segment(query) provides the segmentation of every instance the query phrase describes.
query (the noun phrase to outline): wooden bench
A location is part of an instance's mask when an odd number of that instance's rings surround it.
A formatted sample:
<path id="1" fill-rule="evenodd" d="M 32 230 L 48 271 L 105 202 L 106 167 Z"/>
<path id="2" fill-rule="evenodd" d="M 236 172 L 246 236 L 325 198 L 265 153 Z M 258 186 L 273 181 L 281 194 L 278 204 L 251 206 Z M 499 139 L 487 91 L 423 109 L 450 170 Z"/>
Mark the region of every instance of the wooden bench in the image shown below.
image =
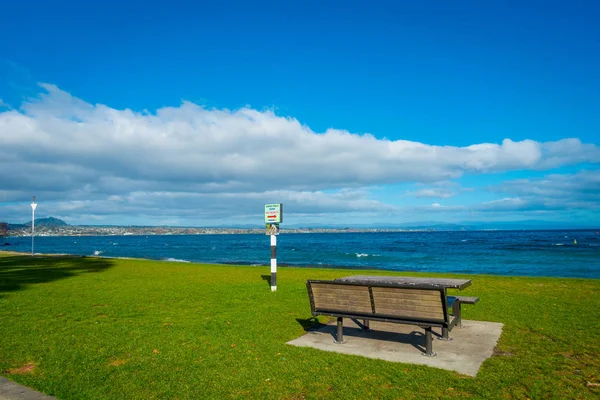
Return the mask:
<path id="1" fill-rule="evenodd" d="M 365 320 L 364 327 L 368 329 L 368 320 L 406 324 L 419 326 L 425 330 L 425 355 L 431 356 L 435 355 L 432 348 L 432 327 L 442 328 L 443 334 L 448 339 L 448 334 L 460 319 L 460 308 L 461 300 L 453 300 L 453 304 L 457 304 L 458 314 L 452 315 L 448 313 L 449 306 L 444 288 L 425 286 L 418 287 L 371 283 L 371 284 L 334 281 L 308 280 L 306 284 L 310 300 L 312 316 L 323 315 L 337 317 L 337 326 L 336 343 L 343 343 L 343 318 L 360 319 Z"/>

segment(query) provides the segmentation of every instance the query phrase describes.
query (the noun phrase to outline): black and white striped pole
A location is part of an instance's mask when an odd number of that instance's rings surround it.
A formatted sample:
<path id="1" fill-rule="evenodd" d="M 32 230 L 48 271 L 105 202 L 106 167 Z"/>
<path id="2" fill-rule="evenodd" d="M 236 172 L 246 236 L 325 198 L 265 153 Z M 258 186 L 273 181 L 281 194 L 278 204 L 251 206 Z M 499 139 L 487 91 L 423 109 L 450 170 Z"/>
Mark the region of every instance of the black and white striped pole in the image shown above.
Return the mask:
<path id="1" fill-rule="evenodd" d="M 279 225 L 282 220 L 283 205 L 280 202 L 275 204 L 265 204 L 265 212 L 266 234 L 270 235 L 271 261 L 270 259 L 271 275 L 270 283 L 271 285 L 271 291 L 277 291 L 277 259 L 276 252 L 277 236 L 279 233 Z"/>
<path id="2" fill-rule="evenodd" d="M 271 278 L 270 282 L 271 286 L 271 291 L 276 291 L 277 289 L 276 281 L 277 269 L 276 243 L 276 238 L 277 238 L 275 234 L 271 234 L 270 236 L 271 252 L 271 265 L 270 263 L 271 269 Z"/>
<path id="3" fill-rule="evenodd" d="M 35 212 L 37 205 L 37 203 L 35 203 L 35 196 L 33 196 L 33 199 L 31 204 L 32 212 L 32 223 L 31 228 L 32 226 L 31 233 L 31 252 L 32 258 L 34 255 L 34 240 L 35 230 L 34 226 L 35 222 Z"/>

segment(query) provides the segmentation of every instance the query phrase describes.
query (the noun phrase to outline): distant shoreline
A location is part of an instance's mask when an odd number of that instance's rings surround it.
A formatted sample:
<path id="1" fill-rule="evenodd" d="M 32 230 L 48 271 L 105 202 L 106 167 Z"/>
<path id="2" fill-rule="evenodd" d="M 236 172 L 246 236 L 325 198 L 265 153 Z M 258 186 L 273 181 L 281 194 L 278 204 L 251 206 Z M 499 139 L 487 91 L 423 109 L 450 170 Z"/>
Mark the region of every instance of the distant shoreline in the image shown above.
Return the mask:
<path id="1" fill-rule="evenodd" d="M 87 236 L 91 237 L 112 236 L 183 236 L 206 235 L 235 235 L 239 234 L 252 235 L 265 235 L 265 228 L 168 228 L 146 227 L 100 227 L 78 226 L 66 226 L 62 227 L 42 227 L 36 228 L 35 237 L 74 237 Z M 417 228 L 413 229 L 399 228 L 300 228 L 296 229 L 282 228 L 280 232 L 282 235 L 291 234 L 351 233 L 437 233 L 488 232 L 520 232 L 529 231 L 533 232 L 556 231 L 599 231 L 595 228 L 522 229 L 465 229 Z M 19 228 L 11 230 L 6 238 L 15 237 L 31 237 L 31 228 Z"/>

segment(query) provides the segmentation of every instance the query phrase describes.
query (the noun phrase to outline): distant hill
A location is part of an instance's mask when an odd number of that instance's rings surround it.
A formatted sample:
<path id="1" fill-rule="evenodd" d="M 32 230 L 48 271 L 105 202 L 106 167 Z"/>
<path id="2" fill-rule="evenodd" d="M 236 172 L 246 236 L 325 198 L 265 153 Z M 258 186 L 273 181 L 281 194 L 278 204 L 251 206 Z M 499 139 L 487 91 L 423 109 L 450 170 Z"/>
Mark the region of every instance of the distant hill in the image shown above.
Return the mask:
<path id="1" fill-rule="evenodd" d="M 52 217 L 49 217 L 45 218 L 35 219 L 35 226 L 38 227 L 61 227 L 68 226 L 68 224 L 62 220 L 57 218 Z M 23 226 L 31 226 L 31 222 L 26 222 L 28 223 L 23 224 Z"/>

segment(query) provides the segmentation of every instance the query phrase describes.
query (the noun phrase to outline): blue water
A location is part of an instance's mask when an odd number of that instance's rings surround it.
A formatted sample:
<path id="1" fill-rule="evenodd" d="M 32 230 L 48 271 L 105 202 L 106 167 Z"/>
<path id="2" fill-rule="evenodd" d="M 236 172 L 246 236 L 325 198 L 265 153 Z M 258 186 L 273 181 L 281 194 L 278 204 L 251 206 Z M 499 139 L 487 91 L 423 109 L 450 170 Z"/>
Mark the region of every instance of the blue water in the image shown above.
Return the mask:
<path id="1" fill-rule="evenodd" d="M 277 237 L 277 256 L 279 265 L 337 268 L 377 269 L 411 271 L 567 277 L 600 278 L 600 235 L 595 231 L 492 231 L 478 232 L 463 232 L 340 233 L 282 234 Z M 270 265 L 270 238 L 264 235 L 235 235 L 104 236 L 86 237 L 35 237 L 35 253 L 63 253 L 112 257 L 132 257 L 164 260 L 259 265 Z M 26 252 L 31 251 L 31 239 L 27 237 L 9 238 L 10 245 L 2 249 Z"/>

